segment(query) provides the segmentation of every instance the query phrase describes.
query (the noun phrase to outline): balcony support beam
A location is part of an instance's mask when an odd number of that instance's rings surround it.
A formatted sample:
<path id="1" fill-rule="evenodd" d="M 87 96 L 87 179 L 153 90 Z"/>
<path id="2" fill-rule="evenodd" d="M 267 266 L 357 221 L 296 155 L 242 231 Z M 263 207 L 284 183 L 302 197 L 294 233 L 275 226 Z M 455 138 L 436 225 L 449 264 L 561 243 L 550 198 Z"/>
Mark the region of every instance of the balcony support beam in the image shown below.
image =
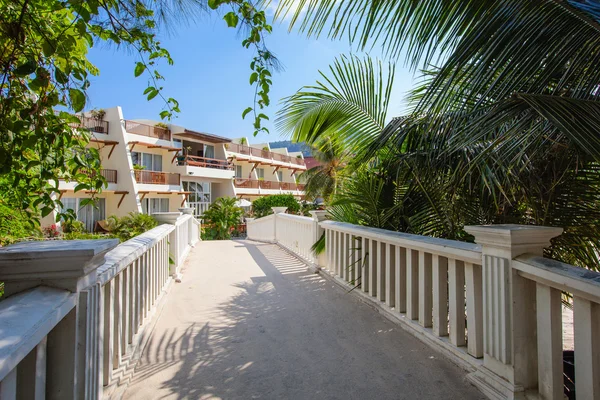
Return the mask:
<path id="1" fill-rule="evenodd" d="M 119 200 L 117 208 L 119 208 L 123 201 L 125 196 L 130 193 L 127 191 L 115 191 L 115 194 L 120 194 L 121 196 L 120 200 Z"/>

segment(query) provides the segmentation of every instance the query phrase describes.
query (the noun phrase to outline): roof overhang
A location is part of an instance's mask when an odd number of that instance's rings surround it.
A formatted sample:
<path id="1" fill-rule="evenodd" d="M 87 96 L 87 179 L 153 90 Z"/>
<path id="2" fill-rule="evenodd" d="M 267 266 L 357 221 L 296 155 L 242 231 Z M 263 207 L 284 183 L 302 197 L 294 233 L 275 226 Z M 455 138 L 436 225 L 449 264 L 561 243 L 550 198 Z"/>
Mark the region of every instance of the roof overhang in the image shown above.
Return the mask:
<path id="1" fill-rule="evenodd" d="M 183 131 L 185 132 L 173 133 L 173 135 L 179 138 L 186 138 L 199 140 L 212 143 L 229 143 L 233 141 L 231 139 L 207 133 L 198 132 L 186 129 Z"/>

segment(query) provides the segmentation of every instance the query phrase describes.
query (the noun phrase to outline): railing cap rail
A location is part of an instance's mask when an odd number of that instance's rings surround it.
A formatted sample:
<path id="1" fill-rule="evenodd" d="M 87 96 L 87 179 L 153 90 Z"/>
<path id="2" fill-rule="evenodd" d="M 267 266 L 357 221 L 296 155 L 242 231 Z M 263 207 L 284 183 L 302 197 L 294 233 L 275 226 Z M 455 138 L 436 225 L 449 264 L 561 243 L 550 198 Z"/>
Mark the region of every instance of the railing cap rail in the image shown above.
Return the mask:
<path id="1" fill-rule="evenodd" d="M 564 229 L 557 227 L 549 227 L 529 225 L 507 224 L 499 224 L 496 225 L 465 226 L 465 231 L 475 236 L 476 242 L 485 246 L 507 248 L 522 245 L 547 247 L 550 243 L 550 239 L 560 235 Z"/>
<path id="2" fill-rule="evenodd" d="M 22 242 L 0 249 L 0 281 L 6 282 L 7 293 L 12 293 L 11 282 L 41 282 L 50 286 L 76 291 L 90 284 L 95 278 L 94 274 L 99 266 L 104 263 L 105 255 L 120 242 L 116 239 L 105 239 L 101 240 L 76 240 L 54 241 Z"/>
<path id="3" fill-rule="evenodd" d="M 278 212 L 277 217 L 278 218 L 288 219 L 308 224 L 313 223 L 316 221 L 311 217 L 309 217 L 291 214 L 279 213 Z"/>
<path id="4" fill-rule="evenodd" d="M 513 268 L 521 272 L 518 273 L 528 279 L 541 283 L 559 290 L 569 292 L 600 304 L 600 273 L 583 268 L 571 265 L 555 260 L 531 254 L 524 254 L 515 258 L 512 263 Z"/>
<path id="5" fill-rule="evenodd" d="M 403 247 L 419 250 L 477 264 L 481 264 L 481 246 L 476 244 L 471 243 L 412 234 L 391 231 L 383 229 L 361 226 L 335 221 L 322 221 L 319 226 L 327 229 L 343 231 L 387 243 L 400 245 Z"/>
<path id="6" fill-rule="evenodd" d="M 137 259 L 155 244 L 166 236 L 175 229 L 175 225 L 164 224 L 156 227 L 121 244 L 110 251 L 105 256 L 105 262 L 98 269 L 98 282 L 103 285 L 112 279 L 123 269 Z"/>
<path id="7" fill-rule="evenodd" d="M 41 286 L 11 296 L 0 302 L 0 335 L 2 339 L 0 343 L 0 382 L 4 379 L 43 339 L 76 305 L 77 295 L 64 290 Z"/>

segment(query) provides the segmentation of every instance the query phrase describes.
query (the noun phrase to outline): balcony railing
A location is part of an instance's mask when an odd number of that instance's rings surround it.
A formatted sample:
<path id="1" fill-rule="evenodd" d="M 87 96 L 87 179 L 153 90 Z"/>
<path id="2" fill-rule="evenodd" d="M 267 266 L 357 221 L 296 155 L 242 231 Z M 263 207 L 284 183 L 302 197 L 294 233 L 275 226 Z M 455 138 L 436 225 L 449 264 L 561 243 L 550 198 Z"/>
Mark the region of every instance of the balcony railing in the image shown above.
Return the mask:
<path id="1" fill-rule="evenodd" d="M 148 184 L 178 185 L 180 185 L 180 174 L 176 173 L 170 173 L 155 171 L 138 170 L 134 170 L 135 179 L 137 183 Z"/>
<path id="2" fill-rule="evenodd" d="M 290 182 L 283 182 L 271 181 L 248 179 L 242 179 L 236 178 L 234 182 L 236 188 L 242 188 L 260 189 L 279 190 L 304 190 L 304 184 L 298 184 Z"/>
<path id="3" fill-rule="evenodd" d="M 75 123 L 68 124 L 74 128 L 81 128 L 89 130 L 91 132 L 97 133 L 108 134 L 109 123 L 106 121 L 94 118 L 86 117 L 78 115 L 77 118 L 79 118 L 81 122 L 79 124 Z"/>
<path id="4" fill-rule="evenodd" d="M 129 120 L 125 120 L 125 130 L 129 133 L 170 141 L 171 139 L 171 133 L 169 129 L 161 127 L 144 124 Z"/>
<path id="5" fill-rule="evenodd" d="M 250 155 L 267 159 L 304 166 L 305 164 L 304 159 L 300 158 L 295 158 L 287 155 L 269 151 L 235 143 L 228 143 L 227 146 L 228 151 L 246 155 Z"/>
<path id="6" fill-rule="evenodd" d="M 184 165 L 209 168 L 225 170 L 233 170 L 233 164 L 227 160 L 223 160 L 211 158 L 193 156 L 187 155 L 189 156 L 177 156 L 179 166 Z"/>
<path id="7" fill-rule="evenodd" d="M 108 183 L 117 183 L 117 170 L 109 169 L 100 169 L 100 175 L 104 177 Z M 95 172 L 93 171 L 80 170 L 80 172 L 86 174 L 91 177 L 95 176 Z M 61 178 L 59 179 L 63 179 L 65 178 Z"/>
<path id="8" fill-rule="evenodd" d="M 236 178 L 234 181 L 235 187 L 240 188 L 258 189 L 260 181 L 259 180 L 247 179 L 242 179 Z"/>

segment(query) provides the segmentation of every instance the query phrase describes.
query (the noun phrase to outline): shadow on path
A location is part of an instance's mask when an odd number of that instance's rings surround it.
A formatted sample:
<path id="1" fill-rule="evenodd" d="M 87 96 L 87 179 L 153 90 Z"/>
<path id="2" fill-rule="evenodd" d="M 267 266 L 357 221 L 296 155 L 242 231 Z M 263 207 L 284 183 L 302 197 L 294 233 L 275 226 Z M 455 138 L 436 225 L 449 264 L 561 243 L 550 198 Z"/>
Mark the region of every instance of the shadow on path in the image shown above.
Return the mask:
<path id="1" fill-rule="evenodd" d="M 485 397 L 465 381 L 465 372 L 337 286 L 308 271 L 303 264 L 274 245 L 242 241 L 204 242 L 195 248 L 184 272 L 184 283 L 173 288 L 124 398 L 221 399 L 476 399 Z"/>

